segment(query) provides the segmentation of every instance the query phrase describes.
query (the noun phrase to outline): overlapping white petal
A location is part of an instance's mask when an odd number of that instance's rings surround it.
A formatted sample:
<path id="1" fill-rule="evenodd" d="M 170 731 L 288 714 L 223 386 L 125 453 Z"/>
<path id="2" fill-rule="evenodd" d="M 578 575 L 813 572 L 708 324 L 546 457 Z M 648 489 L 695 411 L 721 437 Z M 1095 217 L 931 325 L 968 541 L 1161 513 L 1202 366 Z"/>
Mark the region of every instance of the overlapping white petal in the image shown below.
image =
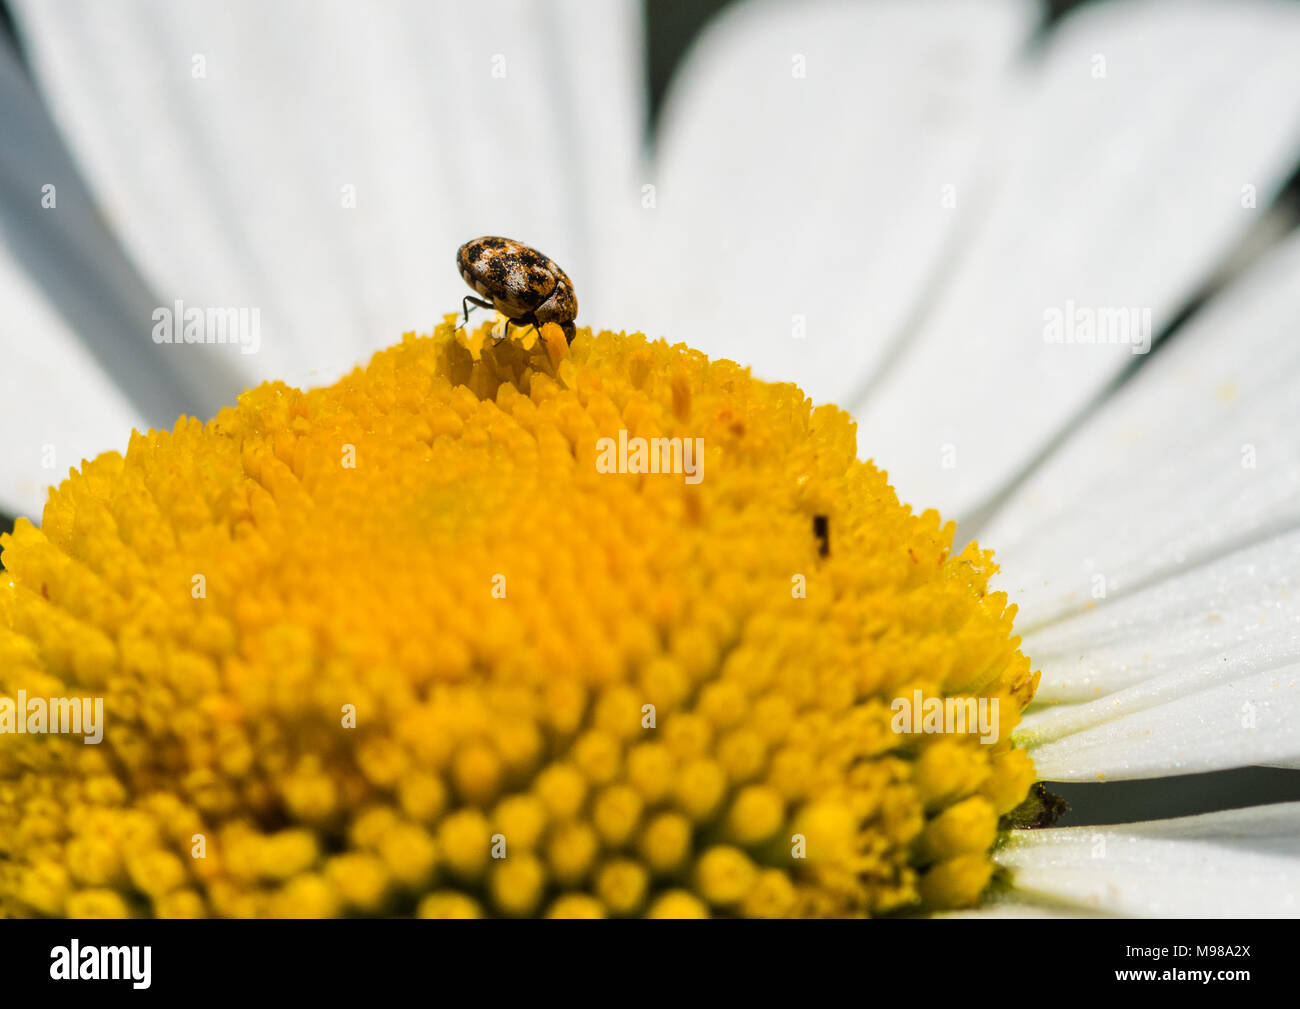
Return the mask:
<path id="1" fill-rule="evenodd" d="M 9 253 L 0 242 L 0 343 L 5 351 L 0 376 L 0 509 L 39 521 L 49 487 L 66 477 L 69 469 L 104 451 L 125 449 L 133 427 L 144 427 L 139 415 Z"/>
<path id="2" fill-rule="evenodd" d="M 1178 917 L 1275 917 L 1300 915 L 1300 803 L 1287 803 L 1115 827 L 1082 827 L 1013 832 L 1010 842 L 996 853 L 997 860 L 1013 872 L 1014 892 L 1090 910 L 1123 915 Z"/>
<path id="3" fill-rule="evenodd" d="M 1017 731 L 1017 739 L 1030 747 L 1039 775 L 1048 780 L 1088 780 L 1154 777 L 1260 764 L 1285 764 L 1300 760 L 1300 564 L 1300 531 L 1291 531 L 1051 625 L 1026 637 L 1024 646 L 1044 671 L 1035 705 Z"/>
<path id="4" fill-rule="evenodd" d="M 1300 660 L 1300 531 L 1293 531 L 1158 583 L 1132 595 L 1113 600 L 1027 635 L 1023 646 L 1044 672 L 1035 700 L 1049 704 L 1090 702 L 1138 685 L 1162 682 L 1171 674 L 1184 674 L 1184 685 L 1205 684 L 1196 671 L 1207 668 L 1216 682 Z M 1039 717 L 1054 717 L 1052 710 Z"/>
<path id="5" fill-rule="evenodd" d="M 0 459 L 0 509 L 39 519 L 47 485 L 65 476 L 68 467 L 109 448 L 124 448 L 132 426 L 170 426 L 181 412 L 212 411 L 241 388 L 224 348 L 192 347 L 182 354 L 153 354 L 149 328 L 154 299 L 108 230 L 11 46 L 0 44 L 0 289 L 0 346 L 5 351 L 0 381 L 0 431 L 5 439 Z"/>
<path id="6" fill-rule="evenodd" d="M 1293 237 L 1190 320 L 1187 329 L 1087 420 L 1003 507 L 980 539 L 995 546 L 1004 573 L 999 578 L 1030 627 L 1088 607 L 1107 608 L 1112 600 L 1131 616 L 1134 609 L 1122 600 L 1127 592 L 1169 577 L 1240 546 L 1300 524 L 1300 344 L 1295 337 L 1295 319 L 1300 316 L 1300 236 Z M 1249 589 L 1250 573 L 1246 572 L 1233 597 Z"/>
<path id="7" fill-rule="evenodd" d="M 260 311 L 260 351 L 240 360 L 249 375 L 308 384 L 328 380 L 411 329 L 427 329 L 465 293 L 451 261 L 458 244 L 481 233 L 504 233 L 534 242 L 597 290 L 604 261 L 594 236 L 621 204 L 635 208 L 635 169 L 641 114 L 638 8 L 629 0 L 590 5 L 573 2 L 387 3 L 335 2 L 263 4 L 253 0 L 144 0 L 116 4 L 61 0 L 18 4 L 19 21 L 43 89 L 112 225 L 165 305 L 232 306 Z"/>
<path id="8" fill-rule="evenodd" d="M 1150 332 L 1157 333 L 1253 225 L 1259 208 L 1265 207 L 1289 175 L 1300 153 L 1300 8 L 1272 3 L 1151 3 L 1090 5 L 1065 20 L 1050 39 L 1003 131 L 986 176 L 998 187 L 995 203 L 894 371 L 860 413 L 860 445 L 889 471 L 903 499 L 961 516 L 990 499 L 1132 360 L 1141 343 L 1142 310 L 1150 310 Z M 1048 340 L 1086 337 L 1088 313 L 1116 344 L 1053 343 Z M 1125 332 L 1115 311 L 1138 308 L 1137 329 Z"/>
<path id="9" fill-rule="evenodd" d="M 1006 584 L 1030 626 L 1023 645 L 1044 672 L 1036 701 L 1056 706 L 1029 714 L 1020 730 L 1042 777 L 1059 780 L 1154 776 L 1300 759 L 1300 692 L 1295 689 L 1295 664 L 1300 662 L 1300 461 L 1300 401 L 1294 394 L 1300 371 L 1293 321 L 1300 309 L 1300 239 L 1291 239 L 1212 303 L 1176 341 L 1098 412 L 1010 501 L 983 539 L 998 546 Z"/>
<path id="10" fill-rule="evenodd" d="M 1054 710 L 1028 718 L 1017 739 L 1029 746 L 1039 777 L 1051 781 L 1148 778 L 1262 764 L 1284 763 L 1300 756 L 1300 662 L 1246 675 L 1220 672 L 1214 659 L 1074 709 Z"/>
<path id="11" fill-rule="evenodd" d="M 660 146 L 640 222 L 647 255 L 626 257 L 631 268 L 620 287 L 629 325 L 751 366 L 762 378 L 798 382 L 815 400 L 845 402 L 887 355 L 929 282 L 942 270 L 950 243 L 979 201 L 972 179 L 975 156 L 1012 64 L 1039 20 L 1039 7 L 1029 2 L 944 3 L 896 0 L 872 4 L 759 2 L 738 5 L 706 31 L 678 72 L 659 129 Z"/>

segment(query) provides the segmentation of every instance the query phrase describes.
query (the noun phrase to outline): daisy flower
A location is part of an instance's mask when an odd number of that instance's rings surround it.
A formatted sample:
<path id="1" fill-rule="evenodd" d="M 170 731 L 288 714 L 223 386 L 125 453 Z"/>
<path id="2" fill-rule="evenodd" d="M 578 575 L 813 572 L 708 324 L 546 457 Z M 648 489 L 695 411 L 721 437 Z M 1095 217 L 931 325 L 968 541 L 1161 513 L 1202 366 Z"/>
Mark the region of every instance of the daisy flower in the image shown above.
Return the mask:
<path id="1" fill-rule="evenodd" d="M 1300 882 L 1300 803 L 1114 826 L 1028 829 L 1045 799 L 1035 783 L 1153 779 L 1259 765 L 1300 766 L 1296 572 L 1300 568 L 1295 317 L 1300 244 L 1271 209 L 1300 157 L 1300 9 L 1291 4 L 1118 2 L 1085 7 L 1048 28 L 1033 2 L 968 3 L 737 3 L 705 31 L 676 76 L 650 152 L 642 149 L 644 31 L 638 4 L 14 3 L 18 52 L 0 52 L 6 142 L 0 154 L 6 361 L 0 501 L 20 518 L 1 544 L 0 698 L 95 694 L 106 701 L 103 742 L 7 731 L 0 736 L 0 913 L 23 915 L 822 915 L 891 913 L 1293 915 Z M 502 343 L 445 315 L 464 296 L 450 256 L 482 232 L 536 240 L 577 282 L 582 324 L 571 347 L 553 325 Z M 616 436 L 701 440 L 702 480 L 599 469 L 597 445 Z M 971 733 L 898 736 L 895 702 L 914 693 L 999 703 L 987 746 Z"/>

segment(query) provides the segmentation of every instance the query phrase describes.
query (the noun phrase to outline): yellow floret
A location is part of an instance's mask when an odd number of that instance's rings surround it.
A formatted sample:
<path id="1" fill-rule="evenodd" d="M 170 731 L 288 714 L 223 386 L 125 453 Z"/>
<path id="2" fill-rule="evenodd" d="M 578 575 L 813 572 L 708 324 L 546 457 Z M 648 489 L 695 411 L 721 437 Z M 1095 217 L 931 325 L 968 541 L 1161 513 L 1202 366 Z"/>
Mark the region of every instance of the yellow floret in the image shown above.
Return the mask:
<path id="1" fill-rule="evenodd" d="M 988 587 L 993 558 L 974 543 L 953 554 L 954 525 L 901 504 L 881 471 L 857 458 L 856 427 L 845 413 L 682 346 L 590 330 L 495 342 L 487 328 L 456 334 L 450 319 L 428 337 L 408 336 L 332 386 L 304 392 L 275 382 L 251 390 L 207 424 L 183 417 L 170 432 L 133 433 L 127 451 L 91 459 L 50 494 L 40 529 L 23 519 L 0 542 L 0 718 L 16 696 L 104 698 L 103 742 L 87 746 L 79 736 L 0 732 L 0 915 L 134 916 L 396 914 L 702 917 L 880 914 L 967 906 L 990 882 L 1000 818 L 1026 798 L 1034 768 L 1009 737 L 1038 681 L 1011 628 L 1016 609 Z M 999 700 L 998 736 L 902 734 L 891 725 L 891 701 L 914 693 Z M 640 438 L 663 455 L 655 473 L 612 449 Z"/>
<path id="2" fill-rule="evenodd" d="M 547 912 L 547 917 L 561 919 L 596 919 L 606 917 L 605 910 L 598 900 L 586 894 L 568 894 L 556 899 Z"/>

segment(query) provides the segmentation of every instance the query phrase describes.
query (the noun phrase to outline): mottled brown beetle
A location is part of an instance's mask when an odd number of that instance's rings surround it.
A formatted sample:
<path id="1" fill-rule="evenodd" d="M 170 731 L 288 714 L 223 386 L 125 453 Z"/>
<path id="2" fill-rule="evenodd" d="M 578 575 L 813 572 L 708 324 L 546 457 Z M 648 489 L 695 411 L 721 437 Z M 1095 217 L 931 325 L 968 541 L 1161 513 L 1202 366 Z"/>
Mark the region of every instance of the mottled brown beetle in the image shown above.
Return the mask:
<path id="1" fill-rule="evenodd" d="M 497 236 L 484 236 L 465 243 L 457 250 L 457 267 L 465 282 L 483 298 L 467 296 L 463 299 L 464 324 L 468 322 L 469 305 L 496 309 L 505 319 L 505 336 L 510 324 L 539 326 L 552 321 L 561 326 L 569 343 L 575 338 L 574 319 L 579 309 L 573 285 L 563 270 L 551 259 L 542 253 L 517 241 Z"/>

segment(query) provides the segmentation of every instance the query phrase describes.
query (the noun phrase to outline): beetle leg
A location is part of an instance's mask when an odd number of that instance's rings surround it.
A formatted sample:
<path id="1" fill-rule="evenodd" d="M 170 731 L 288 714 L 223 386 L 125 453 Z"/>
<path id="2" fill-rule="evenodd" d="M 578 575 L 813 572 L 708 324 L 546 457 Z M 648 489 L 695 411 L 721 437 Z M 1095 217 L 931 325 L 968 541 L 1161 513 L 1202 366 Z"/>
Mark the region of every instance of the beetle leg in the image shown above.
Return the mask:
<path id="1" fill-rule="evenodd" d="M 464 319 L 461 325 L 456 328 L 458 329 L 467 324 L 468 320 L 469 305 L 471 304 L 477 307 L 488 308 L 493 308 L 492 304 L 472 296 L 466 296 L 462 302 L 462 307 L 464 314 Z"/>

